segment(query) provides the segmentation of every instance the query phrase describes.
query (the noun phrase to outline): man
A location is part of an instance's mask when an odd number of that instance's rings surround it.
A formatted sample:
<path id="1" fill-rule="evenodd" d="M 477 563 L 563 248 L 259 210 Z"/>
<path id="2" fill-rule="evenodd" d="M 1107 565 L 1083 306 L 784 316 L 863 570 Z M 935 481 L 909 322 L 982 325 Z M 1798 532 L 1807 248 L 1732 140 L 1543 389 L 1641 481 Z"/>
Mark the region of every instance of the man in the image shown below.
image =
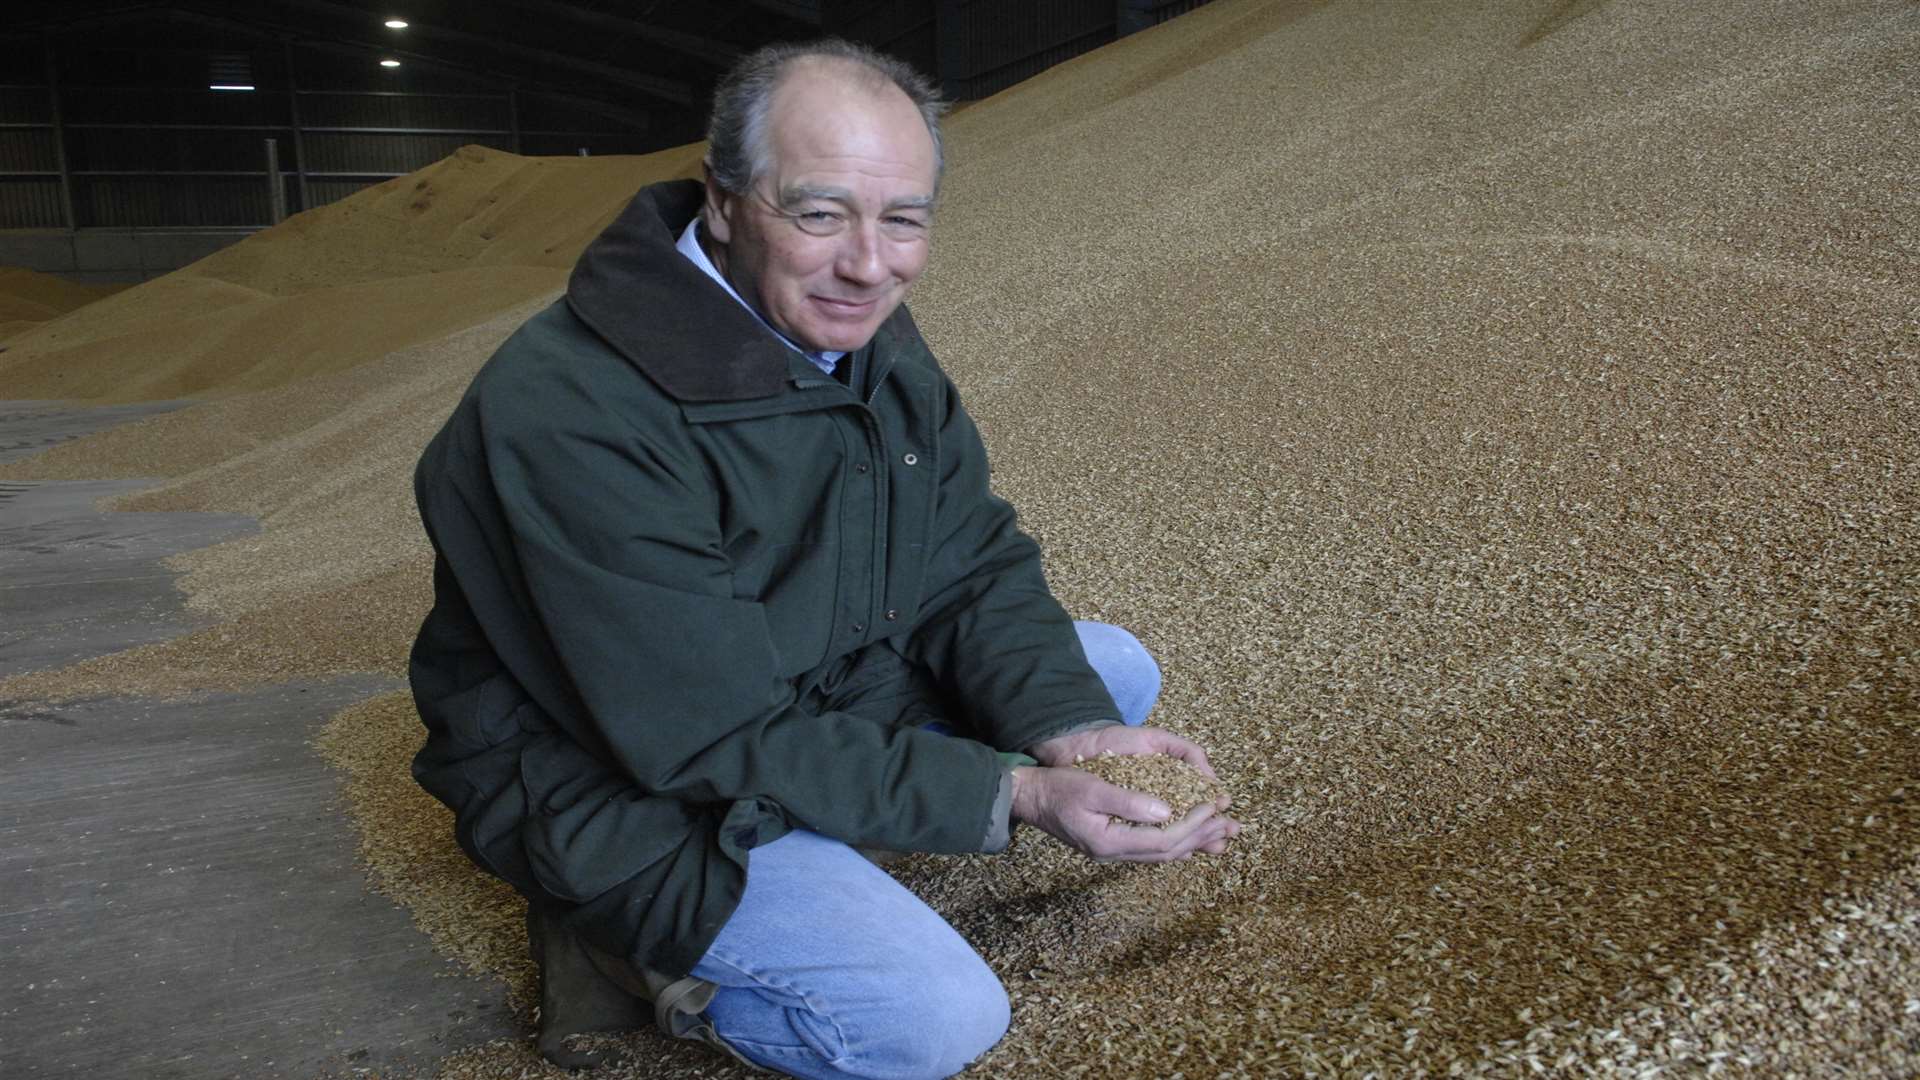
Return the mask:
<path id="1" fill-rule="evenodd" d="M 864 49 L 832 41 L 767 49 L 744 60 L 717 89 L 706 180 L 649 186 L 581 256 L 564 300 L 528 322 L 491 359 L 419 464 L 416 495 L 436 550 L 436 601 L 412 654 L 412 683 L 429 735 L 414 776 L 454 810 L 462 848 L 529 898 L 530 942 L 542 970 L 541 1052 L 569 1066 L 593 1061 L 565 1045 L 571 1033 L 654 1020 L 671 1034 L 704 1039 L 756 1064 L 801 1077 L 949 1076 L 1002 1036 L 1009 1006 L 996 977 L 945 922 L 849 845 L 900 851 L 989 852 L 1005 848 L 1013 822 L 1024 820 L 1099 859 L 1166 860 L 1222 851 L 1239 826 L 1210 805 L 1168 824 L 1168 809 L 1069 766 L 1102 751 L 1176 754 L 1206 771 L 1205 753 L 1185 739 L 1140 725 L 1158 687 L 1158 669 L 1124 630 L 1071 621 L 1045 588 L 1036 547 L 990 490 L 979 436 L 900 303 L 925 266 L 941 163 L 935 94 L 912 70 Z"/>

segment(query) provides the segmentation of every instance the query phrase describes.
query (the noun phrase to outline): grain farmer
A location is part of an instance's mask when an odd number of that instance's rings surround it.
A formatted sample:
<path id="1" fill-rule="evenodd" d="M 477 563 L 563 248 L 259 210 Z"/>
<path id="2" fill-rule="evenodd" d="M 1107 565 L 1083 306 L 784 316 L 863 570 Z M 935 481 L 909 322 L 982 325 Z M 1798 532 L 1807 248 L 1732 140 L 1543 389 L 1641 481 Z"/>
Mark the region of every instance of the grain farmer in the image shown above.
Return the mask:
<path id="1" fill-rule="evenodd" d="M 434 606 L 412 651 L 411 682 L 430 737 L 413 764 L 418 782 L 453 809 L 463 850 L 529 899 L 529 942 L 542 971 L 540 1051 L 564 1065 L 592 1063 L 568 1036 L 649 1022 L 795 1077 L 938 1077 L 956 1072 L 1003 1035 L 1009 999 L 989 968 L 941 918 L 858 851 L 999 852 L 1023 821 L 1098 859 L 1157 861 L 1223 851 L 1239 826 L 1210 803 L 1169 824 L 1167 807 L 1069 766 L 1082 754 L 1167 752 L 1210 772 L 1199 746 L 1141 723 L 1159 689 L 1158 667 L 1124 630 L 1072 621 L 1047 590 L 1037 547 L 991 490 L 981 438 L 901 302 L 926 265 L 941 164 L 936 94 L 912 69 L 859 47 L 835 41 L 767 49 L 744 59 L 717 89 L 704 179 L 648 186 L 582 254 L 562 300 L 532 319 L 494 354 L 419 464 L 416 497 L 437 553 Z"/>

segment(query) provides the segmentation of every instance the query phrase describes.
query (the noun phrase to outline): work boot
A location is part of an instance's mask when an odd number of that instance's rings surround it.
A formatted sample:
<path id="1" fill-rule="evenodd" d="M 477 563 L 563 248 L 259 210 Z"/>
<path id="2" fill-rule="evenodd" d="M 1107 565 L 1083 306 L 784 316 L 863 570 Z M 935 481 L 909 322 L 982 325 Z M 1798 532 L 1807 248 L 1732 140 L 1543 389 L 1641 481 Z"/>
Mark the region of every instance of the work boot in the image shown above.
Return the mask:
<path id="1" fill-rule="evenodd" d="M 721 1038 L 703 1014 L 718 989 L 715 983 L 689 976 L 677 979 L 630 965 L 613 955 L 592 947 L 565 926 L 558 915 L 529 905 L 527 919 L 530 951 L 540 973 L 540 1016 L 536 1047 L 542 1057 L 565 1070 L 613 1064 L 617 1056 L 609 1052 L 572 1050 L 566 1045 L 569 1037 L 590 1032 L 635 1030 L 646 1025 L 650 1012 L 657 1027 L 668 1036 L 707 1042 L 757 1071 L 760 1067 L 744 1058 Z"/>
<path id="2" fill-rule="evenodd" d="M 589 1032 L 631 1030 L 644 1026 L 649 1020 L 647 1003 L 604 974 L 592 960 L 587 947 L 576 934 L 565 928 L 559 916 L 530 905 L 526 916 L 530 952 L 540 974 L 540 1013 L 536 1048 L 542 1057 L 563 1069 L 581 1069 L 613 1063 L 612 1053 L 571 1050 L 565 1042 L 569 1037 Z"/>

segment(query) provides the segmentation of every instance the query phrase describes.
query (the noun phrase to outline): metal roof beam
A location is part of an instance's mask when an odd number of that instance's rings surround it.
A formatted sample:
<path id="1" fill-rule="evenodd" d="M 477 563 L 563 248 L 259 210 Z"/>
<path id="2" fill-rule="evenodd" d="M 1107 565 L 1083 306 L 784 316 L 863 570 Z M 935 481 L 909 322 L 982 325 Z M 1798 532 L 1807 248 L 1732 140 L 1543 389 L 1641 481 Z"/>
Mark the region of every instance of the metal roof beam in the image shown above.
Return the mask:
<path id="1" fill-rule="evenodd" d="M 639 74 L 614 66 L 549 50 L 451 29 L 430 22 L 411 24 L 407 33 L 418 38 L 435 39 L 470 49 L 487 51 L 512 56 L 568 71 L 590 73 L 604 80 L 677 105 L 692 108 L 698 99 L 692 88 L 679 81 Z M 280 6 L 335 18 L 349 17 L 358 23 L 371 19 L 366 9 L 335 0 L 278 0 Z M 378 42 L 334 35 L 334 39 L 363 46 L 371 51 L 395 52 L 390 42 Z"/>
<path id="2" fill-rule="evenodd" d="M 639 38 L 718 68 L 729 68 L 742 53 L 740 48 L 708 37 L 670 29 L 556 0 L 516 0 L 516 6 L 522 9 L 541 12 L 596 28 Z"/>
<path id="3" fill-rule="evenodd" d="M 42 29 L 62 31 L 87 27 L 110 25 L 143 13 L 167 8 L 172 5 L 156 0 L 138 0 L 134 2 L 109 7 L 101 6 L 70 14 L 65 14 L 17 23 L 9 28 L 7 36 L 13 36 L 14 32 L 31 30 L 36 34 Z"/>
<path id="4" fill-rule="evenodd" d="M 749 6 L 754 6 L 818 28 L 824 19 L 821 3 L 817 0 L 748 0 Z"/>

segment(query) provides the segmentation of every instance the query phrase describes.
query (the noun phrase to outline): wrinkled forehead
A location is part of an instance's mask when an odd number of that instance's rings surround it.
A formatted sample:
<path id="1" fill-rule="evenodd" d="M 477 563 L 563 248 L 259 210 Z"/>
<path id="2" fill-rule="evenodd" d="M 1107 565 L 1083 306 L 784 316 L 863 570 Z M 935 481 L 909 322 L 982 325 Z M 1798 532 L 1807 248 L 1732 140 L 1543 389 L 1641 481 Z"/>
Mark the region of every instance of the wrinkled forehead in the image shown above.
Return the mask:
<path id="1" fill-rule="evenodd" d="M 770 109 L 768 143 L 774 169 L 784 175 L 821 169 L 859 171 L 895 181 L 918 181 L 930 191 L 937 182 L 936 151 L 924 117 L 905 93 L 885 80 L 868 77 L 870 73 L 813 65 L 791 72 L 780 85 Z"/>

